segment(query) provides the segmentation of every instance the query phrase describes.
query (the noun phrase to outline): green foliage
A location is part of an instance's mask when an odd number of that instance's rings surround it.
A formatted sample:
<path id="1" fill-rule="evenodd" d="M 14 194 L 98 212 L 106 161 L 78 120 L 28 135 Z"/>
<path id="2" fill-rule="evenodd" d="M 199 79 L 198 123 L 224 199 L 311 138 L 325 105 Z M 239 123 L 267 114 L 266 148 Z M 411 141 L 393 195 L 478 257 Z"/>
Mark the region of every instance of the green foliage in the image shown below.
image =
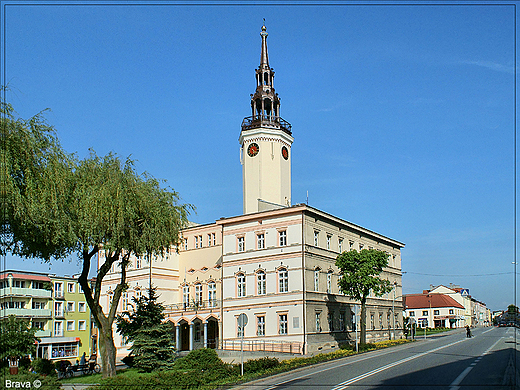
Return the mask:
<path id="1" fill-rule="evenodd" d="M 336 265 L 340 270 L 340 277 L 338 284 L 342 292 L 351 297 L 360 301 L 368 296 L 371 291 L 377 296 L 381 296 L 386 293 L 391 291 L 391 286 L 389 281 L 384 279 L 380 279 L 379 275 L 388 264 L 388 254 L 384 252 L 372 249 L 364 249 L 359 252 L 353 250 L 339 254 L 336 261 Z"/>
<path id="2" fill-rule="evenodd" d="M 42 375 L 51 375 L 55 374 L 55 369 L 54 364 L 51 360 L 38 358 L 33 361 L 32 364 L 33 369 L 39 374 Z"/>
<path id="3" fill-rule="evenodd" d="M 381 296 L 392 290 L 390 281 L 379 277 L 384 267 L 388 266 L 388 254 L 382 251 L 371 249 L 364 249 L 359 252 L 353 250 L 339 254 L 336 260 L 336 265 L 340 270 L 340 278 L 338 281 L 338 285 L 341 291 L 348 296 L 361 302 L 360 327 L 360 339 L 361 343 L 366 343 L 366 300 L 371 292 L 376 296 Z"/>
<path id="4" fill-rule="evenodd" d="M 133 366 L 144 372 L 150 372 L 159 369 L 164 369 L 171 366 L 175 358 L 171 324 L 162 322 L 164 318 L 164 307 L 157 300 L 156 288 L 150 287 L 148 296 L 143 295 L 138 299 L 133 298 L 137 309 L 133 312 L 125 312 L 117 318 L 117 326 L 119 333 L 132 343 L 131 354 L 133 358 L 132 362 Z"/>
<path id="5" fill-rule="evenodd" d="M 277 358 L 263 357 L 263 358 L 247 360 L 244 364 L 244 372 L 251 373 L 263 371 L 277 367 L 280 363 Z"/>
<path id="6" fill-rule="evenodd" d="M 518 311 L 518 307 L 513 304 L 512 304 L 508 306 L 508 313 L 513 314 L 517 313 Z"/>
<path id="7" fill-rule="evenodd" d="M 20 358 L 29 355 L 34 355 L 36 352 L 36 342 L 40 340 L 35 335 L 37 329 L 35 328 L 29 327 L 29 320 L 18 318 L 11 314 L 8 318 L 0 320 L 0 359 L 13 358 Z"/>
<path id="8" fill-rule="evenodd" d="M 220 358 L 215 350 L 207 348 L 201 348 L 203 349 L 192 350 L 183 358 L 178 359 L 175 363 L 175 368 L 180 369 L 185 369 L 206 370 L 211 369 L 209 368 L 220 366 L 224 364 Z"/>

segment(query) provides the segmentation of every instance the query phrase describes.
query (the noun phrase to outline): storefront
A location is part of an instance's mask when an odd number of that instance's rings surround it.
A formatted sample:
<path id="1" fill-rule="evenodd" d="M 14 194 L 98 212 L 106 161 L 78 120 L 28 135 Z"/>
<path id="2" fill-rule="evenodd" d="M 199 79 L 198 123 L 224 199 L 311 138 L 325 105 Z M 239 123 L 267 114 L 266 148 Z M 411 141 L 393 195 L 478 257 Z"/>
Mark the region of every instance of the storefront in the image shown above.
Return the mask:
<path id="1" fill-rule="evenodd" d="M 51 359 L 51 360 L 56 359 L 56 360 L 65 359 L 73 361 L 79 357 L 79 351 L 80 341 L 79 337 L 50 337 L 46 338 L 41 338 L 41 342 L 38 343 L 36 356 L 40 358 Z"/>

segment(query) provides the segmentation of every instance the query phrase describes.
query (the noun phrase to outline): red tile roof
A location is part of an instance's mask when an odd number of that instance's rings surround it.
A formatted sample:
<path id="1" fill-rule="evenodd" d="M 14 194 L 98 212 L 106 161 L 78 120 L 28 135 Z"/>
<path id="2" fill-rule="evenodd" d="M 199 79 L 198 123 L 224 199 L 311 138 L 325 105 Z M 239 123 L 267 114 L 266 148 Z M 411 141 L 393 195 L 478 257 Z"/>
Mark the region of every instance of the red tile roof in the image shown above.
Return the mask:
<path id="1" fill-rule="evenodd" d="M 26 280 L 45 281 L 49 281 L 50 283 L 51 279 L 47 276 L 43 275 L 36 275 L 26 274 L 14 273 L 10 272 L 8 273 L 4 273 L 0 275 L 0 279 L 7 279 L 8 275 L 12 275 L 13 279 L 20 280 Z"/>
<path id="2" fill-rule="evenodd" d="M 452 298 L 447 295 L 443 294 L 411 294 L 404 296 L 404 307 L 407 309 L 415 309 L 426 308 L 430 307 L 434 308 L 451 307 L 464 309 L 464 307 Z"/>

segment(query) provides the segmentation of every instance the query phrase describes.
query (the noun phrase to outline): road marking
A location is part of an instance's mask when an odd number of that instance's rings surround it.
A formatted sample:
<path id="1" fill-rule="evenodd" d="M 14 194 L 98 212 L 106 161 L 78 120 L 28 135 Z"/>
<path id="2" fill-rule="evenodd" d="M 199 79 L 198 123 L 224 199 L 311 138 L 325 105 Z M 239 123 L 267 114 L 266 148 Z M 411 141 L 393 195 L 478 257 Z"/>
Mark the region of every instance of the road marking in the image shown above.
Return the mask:
<path id="1" fill-rule="evenodd" d="M 395 362 L 381 367 L 346 381 L 339 384 L 332 388 L 331 390 L 344 390 L 350 385 L 358 381 L 366 378 L 398 365 L 415 359 L 437 351 L 457 344 L 461 342 L 466 341 L 466 338 L 443 346 L 441 346 L 433 349 Z"/>
<path id="2" fill-rule="evenodd" d="M 496 341 L 496 342 L 477 358 L 476 358 L 474 362 L 461 373 L 450 385 L 450 390 L 457 390 L 461 387 L 459 385 L 462 381 L 468 374 L 476 365 L 480 360 L 484 356 L 489 353 L 492 348 L 501 340 L 505 337 L 501 337 L 501 338 Z"/>
<path id="3" fill-rule="evenodd" d="M 308 373 L 304 375 L 277 383 L 266 388 L 263 390 L 272 390 L 279 386 L 289 382 L 297 380 L 323 372 L 333 369 L 335 369 L 343 366 L 352 364 L 376 357 L 383 356 L 394 352 L 390 349 L 387 350 L 384 350 L 379 353 L 375 354 L 375 353 L 360 359 L 353 360 L 349 360 L 343 364 L 337 365 L 317 371 L 312 373 Z M 412 343 L 402 348 L 404 350 L 415 346 Z"/>

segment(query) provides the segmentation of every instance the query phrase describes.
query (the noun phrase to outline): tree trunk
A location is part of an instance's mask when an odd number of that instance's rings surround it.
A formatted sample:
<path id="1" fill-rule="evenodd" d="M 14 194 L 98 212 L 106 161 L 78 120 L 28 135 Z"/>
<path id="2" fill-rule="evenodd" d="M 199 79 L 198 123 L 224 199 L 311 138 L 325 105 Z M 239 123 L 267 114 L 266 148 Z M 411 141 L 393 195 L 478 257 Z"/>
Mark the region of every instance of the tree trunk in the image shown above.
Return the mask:
<path id="1" fill-rule="evenodd" d="M 360 331 L 360 344 L 366 344 L 366 298 L 362 298 L 361 303 L 360 325 L 361 330 Z"/>
<path id="2" fill-rule="evenodd" d="M 99 339 L 98 343 L 100 351 L 103 370 L 103 378 L 112 377 L 116 375 L 116 349 L 113 338 L 112 329 L 111 327 L 108 329 L 100 329 L 99 335 Z"/>

